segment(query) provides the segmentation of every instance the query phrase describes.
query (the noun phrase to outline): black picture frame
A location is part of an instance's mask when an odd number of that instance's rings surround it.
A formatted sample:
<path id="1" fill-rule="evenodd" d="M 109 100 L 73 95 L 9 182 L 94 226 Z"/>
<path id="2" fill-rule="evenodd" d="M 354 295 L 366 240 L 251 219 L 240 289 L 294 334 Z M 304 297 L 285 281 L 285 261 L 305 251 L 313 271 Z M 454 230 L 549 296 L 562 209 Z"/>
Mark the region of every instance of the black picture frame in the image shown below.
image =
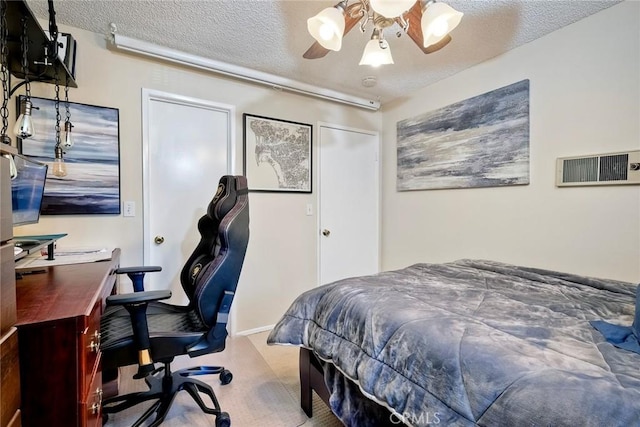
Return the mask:
<path id="1" fill-rule="evenodd" d="M 312 158 L 313 126 L 309 124 L 243 113 L 243 170 L 246 177 L 250 191 L 268 192 L 312 193 Z"/>

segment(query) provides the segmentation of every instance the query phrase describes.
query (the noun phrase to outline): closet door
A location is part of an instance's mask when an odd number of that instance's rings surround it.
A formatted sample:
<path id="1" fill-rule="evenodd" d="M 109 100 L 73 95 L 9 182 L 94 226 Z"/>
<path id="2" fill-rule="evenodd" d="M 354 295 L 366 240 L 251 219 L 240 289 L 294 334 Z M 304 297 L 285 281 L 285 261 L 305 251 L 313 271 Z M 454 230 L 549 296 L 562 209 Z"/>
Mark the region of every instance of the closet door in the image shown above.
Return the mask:
<path id="1" fill-rule="evenodd" d="M 378 133 L 324 124 L 319 125 L 319 233 L 319 284 L 324 284 L 347 277 L 372 274 L 379 271 L 379 163 L 378 159 L 379 145 Z"/>
<path id="2" fill-rule="evenodd" d="M 208 204 L 215 194 L 220 177 L 226 174 L 232 174 L 234 148 L 232 143 L 234 112 L 233 107 L 199 99 L 143 89 L 142 97 L 143 113 L 144 234 L 144 265 L 162 265 L 162 272 L 150 274 L 145 278 L 148 290 L 171 289 L 173 294 L 171 302 L 180 304 L 187 303 L 178 278 L 184 263 L 199 241 L 198 220 L 205 212 Z"/>

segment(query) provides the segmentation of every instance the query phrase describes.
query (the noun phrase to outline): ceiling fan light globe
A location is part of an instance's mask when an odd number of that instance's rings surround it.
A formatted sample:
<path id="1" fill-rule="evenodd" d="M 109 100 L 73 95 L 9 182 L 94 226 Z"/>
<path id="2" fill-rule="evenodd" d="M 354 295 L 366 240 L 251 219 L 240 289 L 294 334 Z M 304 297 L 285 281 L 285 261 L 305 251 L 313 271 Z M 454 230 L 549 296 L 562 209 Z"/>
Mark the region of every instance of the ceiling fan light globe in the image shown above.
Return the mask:
<path id="1" fill-rule="evenodd" d="M 457 11 L 447 4 L 439 2 L 429 4 L 423 12 L 421 21 L 421 25 L 423 36 L 423 46 L 426 48 L 440 41 L 450 32 L 458 26 L 463 16 L 462 12 Z"/>
<path id="2" fill-rule="evenodd" d="M 416 2 L 416 0 L 370 0 L 370 5 L 373 10 L 377 13 L 387 18 L 394 18 L 401 15 L 406 11 L 410 9 Z"/>
<path id="3" fill-rule="evenodd" d="M 361 59 L 358 65 L 369 65 L 375 67 L 388 64 L 394 64 L 390 49 L 387 44 L 387 47 L 383 49 L 380 45 L 380 41 L 377 39 L 373 39 L 368 41 L 366 45 Z"/>
<path id="4" fill-rule="evenodd" d="M 307 19 L 307 28 L 312 37 L 322 46 L 327 49 L 335 51 L 339 51 L 341 48 L 342 37 L 344 33 L 345 22 L 343 10 L 335 7 L 330 7 L 323 10 L 313 17 Z"/>
<path id="5" fill-rule="evenodd" d="M 449 31 L 449 26 L 447 20 L 443 17 L 439 17 L 431 23 L 430 27 L 430 31 L 433 36 L 438 37 L 444 37 Z"/>
<path id="6" fill-rule="evenodd" d="M 318 30 L 318 34 L 321 39 L 326 41 L 331 40 L 332 37 L 334 37 L 334 29 L 332 25 L 328 23 L 325 23 L 321 24 Z"/>

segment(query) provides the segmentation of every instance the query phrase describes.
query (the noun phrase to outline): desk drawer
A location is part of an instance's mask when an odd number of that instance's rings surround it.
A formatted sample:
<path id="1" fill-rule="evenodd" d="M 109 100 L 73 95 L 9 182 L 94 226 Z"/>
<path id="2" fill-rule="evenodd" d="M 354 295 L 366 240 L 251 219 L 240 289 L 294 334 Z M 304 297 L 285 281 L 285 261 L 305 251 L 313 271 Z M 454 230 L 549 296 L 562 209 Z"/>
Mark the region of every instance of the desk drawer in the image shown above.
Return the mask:
<path id="1" fill-rule="evenodd" d="M 100 355 L 98 355 L 98 362 L 91 378 L 90 386 L 80 403 L 80 410 L 79 412 L 80 418 L 79 427 L 100 427 L 102 424 L 102 402 L 103 398 L 102 383 L 102 375 Z"/>
<path id="2" fill-rule="evenodd" d="M 15 416 L 20 406 L 20 381 L 18 335 L 16 329 L 12 328 L 9 333 L 0 338 L 0 425 L 7 426 Z M 20 425 L 18 417 L 18 424 L 13 425 Z"/>
<path id="3" fill-rule="evenodd" d="M 92 380 L 92 375 L 96 368 L 100 352 L 100 320 L 102 309 L 102 304 L 99 300 L 94 306 L 89 316 L 86 321 L 86 327 L 80 338 L 79 354 L 80 372 L 82 373 L 81 382 L 79 389 L 81 396 L 85 395 Z"/>

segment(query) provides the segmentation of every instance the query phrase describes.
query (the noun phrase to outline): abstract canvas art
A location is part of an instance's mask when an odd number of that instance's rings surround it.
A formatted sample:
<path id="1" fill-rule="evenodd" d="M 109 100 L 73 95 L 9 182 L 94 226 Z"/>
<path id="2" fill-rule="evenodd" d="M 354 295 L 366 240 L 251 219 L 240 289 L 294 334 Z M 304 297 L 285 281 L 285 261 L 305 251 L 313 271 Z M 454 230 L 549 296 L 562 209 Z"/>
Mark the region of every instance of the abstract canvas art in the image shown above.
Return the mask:
<path id="1" fill-rule="evenodd" d="M 244 173 L 251 191 L 289 192 L 312 193 L 312 151 L 312 125 L 252 115 L 244 113 Z"/>
<path id="2" fill-rule="evenodd" d="M 492 91 L 397 123 L 397 191 L 457 188 L 486 187 L 529 184 L 529 80 L 524 80 Z"/>
<path id="3" fill-rule="evenodd" d="M 18 141 L 22 154 L 49 165 L 41 214 L 46 215 L 75 214 L 120 214 L 119 123 L 119 109 L 75 103 L 69 102 L 70 120 L 73 125 L 72 132 L 75 141 L 73 147 L 63 155 L 68 175 L 61 177 L 53 175 L 51 166 L 54 159 L 56 114 L 54 100 L 43 98 L 31 97 L 34 108 L 32 115 L 34 127 L 34 136 Z M 60 137 L 64 138 L 64 124 L 66 113 L 65 102 L 60 100 L 59 107 L 61 119 L 61 128 Z"/>

